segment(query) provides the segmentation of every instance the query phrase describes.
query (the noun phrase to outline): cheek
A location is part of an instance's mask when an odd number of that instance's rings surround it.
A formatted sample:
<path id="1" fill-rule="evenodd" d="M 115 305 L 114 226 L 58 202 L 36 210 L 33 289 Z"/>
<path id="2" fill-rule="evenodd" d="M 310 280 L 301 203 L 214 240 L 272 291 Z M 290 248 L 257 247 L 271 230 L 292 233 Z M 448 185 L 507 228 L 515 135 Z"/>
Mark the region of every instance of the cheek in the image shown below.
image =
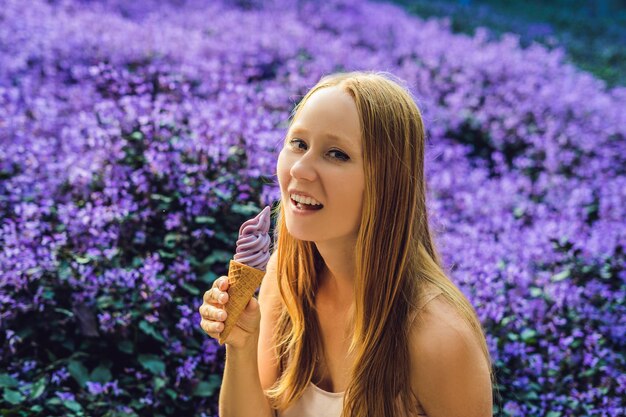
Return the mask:
<path id="1" fill-rule="evenodd" d="M 279 154 L 277 162 L 277 177 L 281 188 L 285 187 L 288 185 L 290 166 L 286 157 L 283 150 Z"/>
<path id="2" fill-rule="evenodd" d="M 361 209 L 363 202 L 365 189 L 362 177 L 360 175 L 356 175 L 341 181 L 340 186 L 337 191 L 338 195 L 342 196 L 342 206 L 356 211 Z"/>

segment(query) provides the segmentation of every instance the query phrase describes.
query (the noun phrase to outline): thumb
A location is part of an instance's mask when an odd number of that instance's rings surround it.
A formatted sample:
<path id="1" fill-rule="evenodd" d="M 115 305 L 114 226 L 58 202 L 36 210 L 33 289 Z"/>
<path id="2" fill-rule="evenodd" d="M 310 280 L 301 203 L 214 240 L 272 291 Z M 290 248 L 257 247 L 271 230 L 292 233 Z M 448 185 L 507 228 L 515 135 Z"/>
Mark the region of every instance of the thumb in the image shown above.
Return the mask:
<path id="1" fill-rule="evenodd" d="M 259 304 L 257 299 L 253 296 L 250 300 L 246 306 L 244 310 L 248 313 L 254 313 L 258 310 L 260 309 Z"/>
<path id="2" fill-rule="evenodd" d="M 241 327 L 246 330 L 250 330 L 258 328 L 260 323 L 260 306 L 256 298 L 252 297 L 247 304 L 242 313 L 239 320 Z"/>

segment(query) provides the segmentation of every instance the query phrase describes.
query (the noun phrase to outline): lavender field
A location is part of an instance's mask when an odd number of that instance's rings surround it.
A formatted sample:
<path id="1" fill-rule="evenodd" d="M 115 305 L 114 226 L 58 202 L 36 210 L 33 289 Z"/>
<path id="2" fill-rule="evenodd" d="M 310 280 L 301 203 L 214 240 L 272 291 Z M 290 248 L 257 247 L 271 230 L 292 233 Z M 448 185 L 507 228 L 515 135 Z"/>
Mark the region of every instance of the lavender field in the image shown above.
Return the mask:
<path id="1" fill-rule="evenodd" d="M 450 275 L 476 307 L 484 327 L 496 371 L 494 415 L 527 417 L 623 416 L 626 412 L 626 110 L 626 87 L 607 88 L 603 82 L 564 63 L 562 50 L 548 51 L 537 44 L 523 50 L 513 34 L 491 43 L 481 29 L 472 37 L 452 33 L 446 21 L 419 19 L 390 4 L 352 0 L 311 1 L 301 0 L 101 0 L 4 0 L 0 9 L 0 415 L 9 416 L 216 416 L 224 350 L 199 329 L 201 294 L 227 269 L 241 222 L 279 198 L 274 165 L 292 107 L 324 73 L 359 69 L 391 72 L 408 82 L 423 114 L 428 136 L 427 173 L 431 222 Z"/>

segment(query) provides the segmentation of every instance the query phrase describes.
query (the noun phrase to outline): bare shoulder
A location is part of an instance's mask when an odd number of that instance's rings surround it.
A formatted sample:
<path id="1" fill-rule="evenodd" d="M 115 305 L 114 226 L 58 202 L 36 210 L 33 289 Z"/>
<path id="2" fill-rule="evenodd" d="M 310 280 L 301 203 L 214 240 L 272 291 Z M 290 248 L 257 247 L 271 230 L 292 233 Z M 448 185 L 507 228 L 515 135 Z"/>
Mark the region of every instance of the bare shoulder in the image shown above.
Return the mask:
<path id="1" fill-rule="evenodd" d="M 457 416 L 476 417 L 492 416 L 492 390 L 488 366 L 479 343 L 470 327 L 452 305 L 440 294 L 425 305 L 411 329 L 410 344 L 412 388 L 421 406 L 429 417 Z"/>
<path id="2" fill-rule="evenodd" d="M 271 256 L 266 269 L 266 273 L 262 281 L 258 298 L 261 316 L 258 347 L 258 360 L 259 374 L 262 387 L 264 390 L 270 388 L 278 377 L 278 362 L 273 344 L 274 326 L 279 317 L 282 300 L 278 286 L 277 273 L 277 252 L 275 251 Z"/>

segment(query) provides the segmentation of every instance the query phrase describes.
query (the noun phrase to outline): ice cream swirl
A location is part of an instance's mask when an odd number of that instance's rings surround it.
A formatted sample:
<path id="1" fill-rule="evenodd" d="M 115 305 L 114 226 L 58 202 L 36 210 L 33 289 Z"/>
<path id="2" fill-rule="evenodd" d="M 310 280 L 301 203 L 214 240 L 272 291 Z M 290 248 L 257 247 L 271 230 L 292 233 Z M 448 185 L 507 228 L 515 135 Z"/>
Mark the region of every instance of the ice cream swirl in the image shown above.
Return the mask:
<path id="1" fill-rule="evenodd" d="M 234 260 L 254 268 L 265 271 L 268 262 L 270 257 L 269 248 L 271 240 L 269 235 L 270 221 L 270 207 L 266 206 L 257 216 L 244 222 L 241 226 L 239 232 L 239 237 L 236 243 L 236 252 L 234 256 Z"/>

